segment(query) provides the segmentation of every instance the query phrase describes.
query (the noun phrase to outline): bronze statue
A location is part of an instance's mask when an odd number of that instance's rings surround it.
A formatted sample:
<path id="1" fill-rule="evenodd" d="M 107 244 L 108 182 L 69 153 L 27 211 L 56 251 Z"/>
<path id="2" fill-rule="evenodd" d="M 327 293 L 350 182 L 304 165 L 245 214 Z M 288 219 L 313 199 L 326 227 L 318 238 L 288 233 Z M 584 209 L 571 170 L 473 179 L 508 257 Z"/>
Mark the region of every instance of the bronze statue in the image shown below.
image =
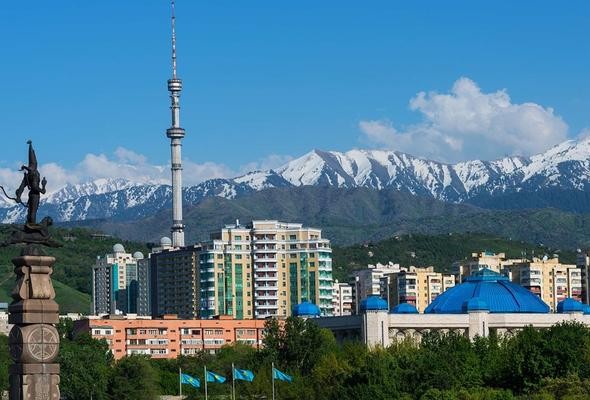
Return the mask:
<path id="1" fill-rule="evenodd" d="M 30 140 L 26 142 L 29 146 L 28 155 L 29 161 L 27 166 L 23 165 L 20 170 L 25 172 L 24 173 L 23 179 L 19 187 L 16 191 L 16 199 L 17 203 L 22 203 L 21 198 L 23 192 L 26 187 L 29 191 L 27 205 L 28 210 L 27 215 L 27 220 L 26 224 L 31 227 L 36 225 L 36 216 L 39 205 L 40 195 L 46 193 L 46 187 L 47 181 L 45 177 L 41 180 L 37 166 L 38 166 L 35 152 L 32 145 L 32 141 Z"/>
<path id="2" fill-rule="evenodd" d="M 41 178 L 38 168 L 38 164 L 35 152 L 32 145 L 32 140 L 26 141 L 29 146 L 28 153 L 28 166 L 22 165 L 20 171 L 24 171 L 24 175 L 20 185 L 16 191 L 14 198 L 7 195 L 3 187 L 0 186 L 6 197 L 27 208 L 27 218 L 23 229 L 18 229 L 14 231 L 8 241 L 0 244 L 1 245 L 17 244 L 21 243 L 28 244 L 40 244 L 56 248 L 62 245 L 52 239 L 49 234 L 49 227 L 54 221 L 49 217 L 45 217 L 39 225 L 36 220 L 41 195 L 46 193 L 46 187 L 47 181 L 45 177 Z M 21 197 L 26 187 L 28 190 L 28 198 L 26 206 L 22 201 Z"/>

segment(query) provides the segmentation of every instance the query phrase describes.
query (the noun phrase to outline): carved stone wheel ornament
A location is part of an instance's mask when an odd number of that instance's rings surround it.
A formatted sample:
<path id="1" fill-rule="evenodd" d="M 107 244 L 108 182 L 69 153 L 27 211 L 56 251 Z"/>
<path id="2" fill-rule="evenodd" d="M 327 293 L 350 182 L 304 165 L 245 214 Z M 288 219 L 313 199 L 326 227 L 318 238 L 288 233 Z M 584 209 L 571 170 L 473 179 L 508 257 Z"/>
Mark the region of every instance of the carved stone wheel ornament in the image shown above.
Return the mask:
<path id="1" fill-rule="evenodd" d="M 38 363 L 45 362 L 52 362 L 57 357 L 59 348 L 59 334 L 54 326 L 43 324 L 37 324 L 22 327 L 16 326 L 11 330 L 9 340 L 11 357 L 18 362 Z"/>

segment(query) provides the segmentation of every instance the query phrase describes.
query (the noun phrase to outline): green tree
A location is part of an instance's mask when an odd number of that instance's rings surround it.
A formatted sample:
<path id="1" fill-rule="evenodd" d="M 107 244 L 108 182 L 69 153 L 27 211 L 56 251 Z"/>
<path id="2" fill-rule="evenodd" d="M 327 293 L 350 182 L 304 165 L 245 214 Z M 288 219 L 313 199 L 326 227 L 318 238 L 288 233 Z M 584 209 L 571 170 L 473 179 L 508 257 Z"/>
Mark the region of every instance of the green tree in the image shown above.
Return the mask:
<path id="1" fill-rule="evenodd" d="M 116 363 L 112 373 L 109 389 L 109 394 L 112 399 L 123 400 L 155 400 L 158 395 L 158 378 L 156 369 L 153 368 L 148 357 L 142 356 L 131 356 L 123 358 Z"/>
<path id="2" fill-rule="evenodd" d="M 111 365 L 113 360 L 106 341 L 93 339 L 87 334 L 81 334 L 74 339 L 76 340 L 61 339 L 59 360 L 61 371 L 60 391 L 64 399 L 70 399 L 83 400 L 92 398 L 95 400 L 107 399 L 107 389 L 109 378 Z"/>

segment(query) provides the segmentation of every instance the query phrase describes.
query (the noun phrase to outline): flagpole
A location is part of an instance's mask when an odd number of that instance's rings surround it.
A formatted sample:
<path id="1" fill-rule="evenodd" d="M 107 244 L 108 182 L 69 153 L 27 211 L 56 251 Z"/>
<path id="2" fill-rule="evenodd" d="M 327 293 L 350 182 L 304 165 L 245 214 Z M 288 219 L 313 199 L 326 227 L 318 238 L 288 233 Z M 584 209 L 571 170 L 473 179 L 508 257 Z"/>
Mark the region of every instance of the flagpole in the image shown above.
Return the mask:
<path id="1" fill-rule="evenodd" d="M 180 397 L 182 400 L 182 371 L 180 366 L 179 368 L 179 389 Z"/>
<path id="2" fill-rule="evenodd" d="M 208 400 L 207 385 L 207 373 L 206 366 L 204 366 L 204 375 L 205 391 L 205 400 Z"/>
<path id="3" fill-rule="evenodd" d="M 235 400 L 235 374 L 234 363 L 232 363 L 232 399 Z"/>
<path id="4" fill-rule="evenodd" d="M 275 381 L 274 366 L 274 362 L 271 363 L 272 368 L 271 372 L 272 380 L 272 400 L 275 400 Z"/>

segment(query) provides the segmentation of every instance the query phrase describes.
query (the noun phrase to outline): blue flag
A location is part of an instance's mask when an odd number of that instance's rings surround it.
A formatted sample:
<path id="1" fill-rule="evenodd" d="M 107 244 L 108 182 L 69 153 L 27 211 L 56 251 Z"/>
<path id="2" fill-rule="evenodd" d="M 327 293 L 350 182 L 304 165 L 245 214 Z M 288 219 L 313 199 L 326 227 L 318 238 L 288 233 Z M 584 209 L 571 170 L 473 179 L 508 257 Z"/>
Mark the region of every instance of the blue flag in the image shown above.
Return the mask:
<path id="1" fill-rule="evenodd" d="M 292 376 L 288 375 L 273 367 L 272 373 L 273 375 L 273 379 L 275 379 L 291 383 L 293 379 Z"/>
<path id="2" fill-rule="evenodd" d="M 254 374 L 253 372 L 249 370 L 241 369 L 234 368 L 234 379 L 237 380 L 242 380 L 250 382 L 252 382 L 254 378 Z"/>
<path id="3" fill-rule="evenodd" d="M 207 382 L 211 382 L 224 383 L 226 380 L 226 378 L 222 376 L 211 371 L 207 371 L 207 375 L 206 378 Z"/>
<path id="4" fill-rule="evenodd" d="M 200 388 L 200 380 L 189 375 L 182 373 L 181 374 L 181 383 L 184 384 L 188 384 L 194 386 L 192 387 Z"/>

